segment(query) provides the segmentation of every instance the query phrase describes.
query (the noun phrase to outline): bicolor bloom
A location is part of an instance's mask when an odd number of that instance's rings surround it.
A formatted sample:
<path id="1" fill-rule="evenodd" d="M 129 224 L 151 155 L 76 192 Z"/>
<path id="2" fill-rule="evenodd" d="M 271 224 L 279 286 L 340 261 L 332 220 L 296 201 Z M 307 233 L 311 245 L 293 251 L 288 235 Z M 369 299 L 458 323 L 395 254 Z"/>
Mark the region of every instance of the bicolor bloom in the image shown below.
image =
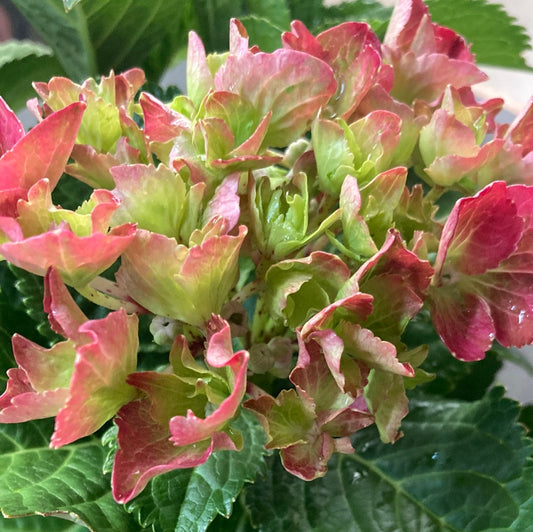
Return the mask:
<path id="1" fill-rule="evenodd" d="M 45 277 L 45 295 L 44 304 L 52 329 L 66 339 L 48 348 L 44 348 L 17 334 L 12 339 L 14 357 L 19 367 L 8 370 L 7 389 L 0 398 L 0 423 L 17 423 L 30 420 L 55 416 L 55 430 L 51 439 L 51 447 L 59 447 L 91 434 L 116 414 L 120 407 L 136 397 L 138 391 L 126 382 L 126 377 L 136 369 L 138 343 L 137 330 L 138 320 L 136 315 L 127 315 L 123 309 L 109 314 L 103 319 L 88 320 L 74 301 L 56 270 L 50 270 Z"/>

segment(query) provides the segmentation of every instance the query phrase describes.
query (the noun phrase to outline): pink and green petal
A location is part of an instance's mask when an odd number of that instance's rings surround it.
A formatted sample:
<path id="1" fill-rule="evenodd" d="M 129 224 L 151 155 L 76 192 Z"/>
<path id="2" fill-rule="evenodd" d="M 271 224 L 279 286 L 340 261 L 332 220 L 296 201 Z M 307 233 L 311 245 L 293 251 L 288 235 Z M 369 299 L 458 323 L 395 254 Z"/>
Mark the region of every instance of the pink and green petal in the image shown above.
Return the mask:
<path id="1" fill-rule="evenodd" d="M 317 416 L 328 416 L 330 412 L 344 408 L 353 402 L 354 397 L 344 393 L 345 378 L 341 370 L 341 359 L 344 348 L 343 341 L 330 330 L 312 333 L 305 343 L 299 334 L 298 337 L 299 348 L 297 365 L 290 375 L 291 382 L 296 385 L 298 390 L 303 390 L 313 399 Z"/>
<path id="2" fill-rule="evenodd" d="M 181 114 L 175 111 L 148 93 L 143 93 L 139 100 L 143 112 L 144 126 L 144 133 L 149 140 L 164 143 L 171 141 L 180 135 L 191 131 L 191 123 L 189 119 Z"/>
<path id="3" fill-rule="evenodd" d="M 238 252 L 246 235 L 246 228 L 242 225 L 237 236 L 224 235 L 208 238 L 199 245 L 189 248 L 177 244 L 175 240 L 158 234 L 139 229 L 135 238 L 123 255 L 121 268 L 117 273 L 117 279 L 120 286 L 125 289 L 134 300 L 155 314 L 177 319 L 196 326 L 203 327 L 213 313 L 219 313 L 228 294 L 236 281 Z"/>
<path id="4" fill-rule="evenodd" d="M 378 369 L 373 369 L 370 374 L 369 379 L 369 383 L 365 389 L 365 398 L 371 412 L 374 416 L 376 425 L 379 431 L 381 440 L 385 443 L 393 443 L 402 436 L 400 429 L 401 423 L 403 419 L 408 413 L 408 400 L 405 393 L 404 378 L 400 375 L 382 371 Z"/>
<path id="5" fill-rule="evenodd" d="M 494 324 L 488 304 L 483 299 L 472 294 L 464 294 L 451 286 L 434 292 L 431 288 L 431 314 L 433 323 L 438 334 L 453 356 L 463 361 L 475 361 L 483 359 L 486 353 L 491 347 L 495 334 Z"/>
<path id="6" fill-rule="evenodd" d="M 363 293 L 356 290 L 352 294 L 341 298 L 335 301 L 317 313 L 304 324 L 301 330 L 302 337 L 305 338 L 315 330 L 333 328 L 340 319 L 347 319 L 354 322 L 362 322 L 372 313 L 373 307 L 373 297 L 369 294 Z"/>
<path id="7" fill-rule="evenodd" d="M 225 63 L 215 75 L 215 90 L 230 91 L 247 98 L 253 106 L 259 116 L 264 116 L 272 110 L 272 117 L 264 144 L 275 147 L 284 147 L 307 131 L 312 121 L 322 106 L 326 104 L 337 88 L 332 69 L 325 63 L 304 53 L 285 49 L 279 49 L 272 53 L 248 53 L 230 54 Z"/>
<path id="8" fill-rule="evenodd" d="M 246 374 L 249 355 L 246 351 L 233 352 L 229 325 L 224 322 L 224 326 L 211 335 L 207 348 L 206 359 L 209 365 L 219 368 L 227 368 L 230 379 L 229 386 L 231 394 L 221 402 L 213 413 L 204 418 L 198 418 L 190 408 L 185 416 L 175 416 L 170 419 L 169 425 L 172 436 L 171 441 L 177 445 L 190 445 L 212 437 L 217 432 L 221 432 L 235 415 L 243 399 L 246 388 Z"/>
<path id="9" fill-rule="evenodd" d="M 59 271 L 64 281 L 73 286 L 84 286 L 102 272 L 111 266 L 130 244 L 136 232 L 135 226 L 127 224 L 114 228 L 107 234 L 97 233 L 84 237 L 77 236 L 63 223 L 58 228 L 36 236 L 0 245 L 0 254 L 15 265 L 37 275 L 44 276 L 49 267 L 54 267 Z"/>
<path id="10" fill-rule="evenodd" d="M 203 222 L 205 226 L 212 218 L 219 217 L 224 218 L 227 222 L 227 232 L 230 232 L 237 225 L 240 215 L 240 197 L 238 194 L 240 175 L 237 171 L 227 176 L 217 188 L 211 200 L 209 201 L 203 214 Z"/>
<path id="11" fill-rule="evenodd" d="M 422 0 L 400 0 L 396 5 L 384 39 L 384 56 L 394 67 L 394 82 L 393 95 L 403 101 L 411 102 L 416 98 L 434 101 L 448 85 L 459 88 L 486 80 L 486 76 L 474 64 L 474 58 L 464 40 L 452 30 L 431 23 L 428 9 Z"/>
<path id="12" fill-rule="evenodd" d="M 50 269 L 46 274 L 44 280 L 44 292 L 43 307 L 48 316 L 51 327 L 55 332 L 80 344 L 88 340 L 84 333 L 80 333 L 80 328 L 87 320 L 87 318 L 75 302 L 56 269 Z"/>
<path id="13" fill-rule="evenodd" d="M 202 101 L 209 91 L 214 88 L 213 75 L 210 70 L 207 61 L 204 45 L 198 35 L 194 31 L 190 31 L 188 37 L 187 60 L 187 93 L 196 108 L 199 108 Z"/>
<path id="14" fill-rule="evenodd" d="M 150 479 L 158 475 L 171 470 L 198 466 L 207 460 L 213 449 L 213 442 L 206 440 L 198 444 L 185 447 L 177 447 L 169 440 L 170 434 L 168 425 L 162 425 L 152 418 L 150 414 L 151 406 L 150 399 L 145 398 L 140 400 L 132 401 L 121 408 L 116 416 L 115 421 L 119 429 L 118 436 L 119 448 L 115 456 L 112 477 L 113 498 L 120 503 L 126 503 L 142 491 Z"/>
<path id="15" fill-rule="evenodd" d="M 337 333 L 342 340 L 344 344 L 346 352 L 359 361 L 363 362 L 367 367 L 407 377 L 414 377 L 414 371 L 410 364 L 398 362 L 396 347 L 392 343 L 385 341 L 374 335 L 371 330 L 362 327 L 359 325 L 343 321 L 337 329 Z"/>
<path id="16" fill-rule="evenodd" d="M 19 368 L 12 368 L 7 371 L 8 378 L 6 390 L 0 398 L 0 423 L 19 423 L 36 419 L 46 418 L 55 416 L 63 405 L 68 395 L 68 388 L 62 388 L 40 392 L 36 392 L 33 388 L 25 371 Z"/>
<path id="17" fill-rule="evenodd" d="M 178 173 L 161 164 L 158 166 L 137 164 L 117 166 L 110 169 L 116 186 L 113 192 L 120 201 L 120 205 L 114 215 L 113 222 L 118 223 L 135 222 L 139 228 L 179 239 L 182 224 L 189 213 L 186 212 L 188 190 L 182 176 Z"/>
<path id="18" fill-rule="evenodd" d="M 460 199 L 451 212 L 444 229 L 437 257 L 436 274 L 431 291 L 434 323 L 438 333 L 454 355 L 463 360 L 480 360 L 494 339 L 506 346 L 520 346 L 533 341 L 533 325 L 531 285 L 533 281 L 531 265 L 533 258 L 533 234 L 530 208 L 533 202 L 533 188 L 520 185 L 509 187 L 503 182 L 495 182 L 473 197 Z M 461 326 L 469 342 L 459 345 L 455 332 L 458 315 L 462 315 Z"/>
<path id="19" fill-rule="evenodd" d="M 123 405 L 135 399 L 137 391 L 126 382 L 127 375 L 135 371 L 137 360 L 138 338 L 137 334 L 138 320 L 136 315 L 128 315 L 121 309 L 108 315 L 102 319 L 88 321 L 80 327 L 80 332 L 90 338 L 89 342 L 77 347 L 77 355 L 69 388 L 69 396 L 65 404 L 57 414 L 55 424 L 55 430 L 51 440 L 51 446 L 60 447 L 94 432 L 117 413 Z"/>
<path id="20" fill-rule="evenodd" d="M 280 451 L 280 455 L 283 465 L 287 471 L 299 478 L 306 481 L 310 481 L 322 477 L 326 474 L 328 469 L 327 465 L 333 453 L 341 449 L 346 453 L 354 453 L 348 438 L 342 442 L 344 445 L 338 446 L 333 438 L 328 433 L 320 432 L 309 438 L 308 442 L 294 445 L 284 448 Z"/>
<path id="21" fill-rule="evenodd" d="M 314 405 L 310 399 L 302 400 L 301 394 L 297 393 L 294 389 L 285 389 L 275 398 L 267 394 L 262 394 L 246 401 L 243 405 L 255 413 L 263 426 L 267 435 L 267 442 L 265 446 L 268 449 L 282 449 L 298 443 L 306 443 L 310 430 L 315 426 L 315 416 Z"/>
<path id="22" fill-rule="evenodd" d="M 72 150 L 85 108 L 84 103 L 73 103 L 67 107 L 52 114 L 32 129 L 24 136 L 8 151 L 4 153 L 0 159 L 0 189 L 22 188 L 27 190 L 38 181 L 45 177 L 49 180 L 53 189 L 61 176 Z"/>
<path id="23" fill-rule="evenodd" d="M 19 367 L 24 370 L 33 389 L 37 393 L 43 393 L 50 390 L 67 389 L 71 380 L 76 354 L 75 344 L 69 340 L 57 343 L 50 348 L 44 348 L 17 334 L 13 336 L 12 343 L 15 359 Z"/>
<path id="24" fill-rule="evenodd" d="M 521 146 L 523 156 L 533 151 L 533 97 L 531 97 L 527 105 L 519 115 L 514 120 L 506 134 L 506 138 L 510 139 L 513 143 Z"/>
<path id="25" fill-rule="evenodd" d="M 453 275 L 453 270 L 467 275 L 479 275 L 490 269 L 495 268 L 515 250 L 524 230 L 524 221 L 517 213 L 516 203 L 509 197 L 506 183 L 499 181 L 488 186 L 473 197 L 463 198 L 457 202 L 449 216 L 443 230 L 435 267 L 436 276 Z"/>
<path id="26" fill-rule="evenodd" d="M 306 319 L 311 311 L 320 309 L 329 304 L 335 297 L 339 289 L 349 277 L 350 272 L 347 266 L 338 256 L 320 251 L 317 251 L 302 259 L 292 259 L 279 262 L 269 268 L 265 277 L 269 290 L 269 305 L 273 313 L 281 318 L 285 318 L 296 326 Z"/>

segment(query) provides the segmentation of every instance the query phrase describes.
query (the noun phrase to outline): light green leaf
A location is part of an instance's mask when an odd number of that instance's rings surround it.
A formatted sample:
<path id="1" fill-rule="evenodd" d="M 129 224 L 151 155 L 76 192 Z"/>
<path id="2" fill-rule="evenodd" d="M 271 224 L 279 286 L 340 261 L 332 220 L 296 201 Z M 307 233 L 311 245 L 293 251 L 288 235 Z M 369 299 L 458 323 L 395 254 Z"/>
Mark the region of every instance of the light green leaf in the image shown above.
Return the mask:
<path id="1" fill-rule="evenodd" d="M 52 51 L 49 47 L 39 43 L 30 41 L 25 41 L 9 40 L 0 43 L 0 68 L 4 67 L 7 64 L 14 61 L 21 60 L 31 55 L 38 57 L 49 56 L 53 55 Z"/>
<path id="2" fill-rule="evenodd" d="M 465 37 L 468 42 L 472 43 L 472 50 L 476 55 L 476 62 L 493 65 L 516 68 L 527 68 L 522 53 L 532 47 L 525 29 L 517 24 L 516 20 L 507 14 L 502 6 L 495 3 L 489 3 L 485 0 L 456 0 L 452 3 L 448 0 L 426 0 L 433 21 L 441 25 L 448 26 Z"/>
<path id="3" fill-rule="evenodd" d="M 265 434 L 253 414 L 243 411 L 240 418 L 233 426 L 242 431 L 244 438 L 244 445 L 241 452 L 220 451 L 213 454 L 206 463 L 196 468 L 176 470 L 154 478 L 143 492 L 126 507 L 134 513 L 142 526 L 147 527 L 151 526 L 154 532 L 196 532 L 205 531 L 211 522 L 218 515 L 227 516 L 231 515 L 233 503 L 242 489 L 245 482 L 253 482 L 258 472 L 264 468 L 264 451 Z"/>
<path id="4" fill-rule="evenodd" d="M 64 70 L 53 55 L 53 51 L 47 46 L 34 42 L 13 40 L 0 43 L 0 94 L 16 112 L 25 105 L 26 100 L 35 95 L 31 83 L 35 81 L 48 80 L 51 76 L 64 74 Z"/>
<path id="5" fill-rule="evenodd" d="M 0 509 L 5 517 L 13 517 L 37 514 L 49 516 L 60 515 L 64 518 L 86 526 L 91 530 L 99 532 L 129 532 L 139 529 L 130 515 L 112 499 L 109 476 L 102 475 L 102 469 L 105 452 L 98 440 L 85 439 L 81 442 L 55 450 L 49 448 L 49 439 L 53 425 L 52 419 L 43 421 L 0 425 Z"/>
<path id="6" fill-rule="evenodd" d="M 13 2 L 52 50 L 67 74 L 75 81 L 80 81 L 95 74 L 96 70 L 91 46 L 88 37 L 85 17 L 79 8 L 68 13 L 65 12 L 62 0 L 13 0 Z"/>
<path id="7" fill-rule="evenodd" d="M 10 519 L 4 518 L 0 516 L 0 530 L 3 532 L 87 532 L 88 529 L 84 526 L 78 525 L 64 519 L 52 517 L 34 516 Z"/>
<path id="8" fill-rule="evenodd" d="M 63 4 L 65 9 L 65 11 L 69 11 L 74 8 L 77 4 L 78 4 L 83 0 L 63 0 Z"/>
<path id="9" fill-rule="evenodd" d="M 533 520 L 533 482 L 532 441 L 524 436 L 524 428 L 516 423 L 520 405 L 502 396 L 503 389 L 494 389 L 483 400 L 473 403 L 437 400 L 411 401 L 411 412 L 402 425 L 405 436 L 393 445 L 382 445 L 374 427 L 359 432 L 354 440 L 355 454 L 342 456 L 330 464 L 330 472 L 322 479 L 307 484 L 286 473 L 277 460 L 267 475 L 245 490 L 245 500 L 251 512 L 252 521 L 263 532 L 289 530 L 294 532 L 321 531 L 409 532 L 466 531 L 526 531 Z"/>

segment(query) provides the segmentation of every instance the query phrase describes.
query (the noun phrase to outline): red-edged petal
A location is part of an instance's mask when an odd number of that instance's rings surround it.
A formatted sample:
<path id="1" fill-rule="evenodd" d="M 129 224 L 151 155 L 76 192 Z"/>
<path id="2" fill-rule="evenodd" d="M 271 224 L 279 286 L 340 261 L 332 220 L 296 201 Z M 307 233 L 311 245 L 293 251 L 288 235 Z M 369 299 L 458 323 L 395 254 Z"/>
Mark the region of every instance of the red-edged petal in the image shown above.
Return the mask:
<path id="1" fill-rule="evenodd" d="M 135 398 L 137 391 L 126 382 L 127 375 L 135 371 L 137 358 L 138 339 L 137 335 L 138 319 L 136 315 L 128 316 L 124 309 L 109 314 L 103 319 L 87 321 L 80 328 L 80 332 L 90 338 L 90 342 L 77 347 L 77 353 L 67 401 L 56 417 L 54 433 L 51 440 L 51 446 L 60 447 L 87 435 L 91 434 L 117 413 L 122 406 Z"/>
<path id="2" fill-rule="evenodd" d="M 132 499 L 142 491 L 150 479 L 158 475 L 171 470 L 181 468 L 195 467 L 206 461 L 213 449 L 213 441 L 206 440 L 194 446 L 176 447 L 169 439 L 170 433 L 168 425 L 162 426 L 150 416 L 151 401 L 146 398 L 141 400 L 133 401 L 122 407 L 114 420 L 119 428 L 118 437 L 119 448 L 115 457 L 112 478 L 113 497 L 119 503 L 124 503 Z"/>
<path id="3" fill-rule="evenodd" d="M 12 149 L 17 142 L 24 136 L 24 129 L 22 124 L 14 112 L 9 107 L 3 98 L 0 96 L 0 157 L 5 153 Z"/>
<path id="4" fill-rule="evenodd" d="M 63 172 L 75 142 L 77 134 L 85 107 L 84 103 L 74 103 L 52 114 L 32 129 L 13 146 L 11 150 L 4 153 L 0 160 L 0 189 L 19 187 L 28 189 L 39 180 L 45 177 L 49 180 L 53 190 Z"/>

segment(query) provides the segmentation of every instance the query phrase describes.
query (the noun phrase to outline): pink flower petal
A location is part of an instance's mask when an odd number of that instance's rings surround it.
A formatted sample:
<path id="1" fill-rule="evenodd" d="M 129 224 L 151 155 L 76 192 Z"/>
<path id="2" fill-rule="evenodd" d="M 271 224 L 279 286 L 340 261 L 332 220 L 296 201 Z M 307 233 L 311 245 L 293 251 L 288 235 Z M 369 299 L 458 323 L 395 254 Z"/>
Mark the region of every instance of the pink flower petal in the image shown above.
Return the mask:
<path id="1" fill-rule="evenodd" d="M 24 136 L 24 129 L 22 124 L 13 111 L 9 107 L 3 98 L 0 96 L 0 157 L 13 148 L 18 141 Z"/>
<path id="2" fill-rule="evenodd" d="M 108 314 L 105 318 L 85 322 L 80 328 L 80 333 L 90 338 L 90 342 L 77 347 L 77 355 L 69 388 L 69 398 L 56 416 L 55 429 L 50 446 L 59 447 L 93 433 L 115 414 L 123 405 L 134 399 L 137 393 L 135 389 L 126 382 L 127 375 L 135 371 L 137 360 L 138 339 L 137 335 L 138 319 L 136 315 L 128 316 L 124 309 Z"/>
<path id="3" fill-rule="evenodd" d="M 62 174 L 74 145 L 85 107 L 84 103 L 74 103 L 52 114 L 32 129 L 0 158 L 0 189 L 19 187 L 28 189 L 39 180 L 45 177 L 50 181 L 52 190 Z"/>

